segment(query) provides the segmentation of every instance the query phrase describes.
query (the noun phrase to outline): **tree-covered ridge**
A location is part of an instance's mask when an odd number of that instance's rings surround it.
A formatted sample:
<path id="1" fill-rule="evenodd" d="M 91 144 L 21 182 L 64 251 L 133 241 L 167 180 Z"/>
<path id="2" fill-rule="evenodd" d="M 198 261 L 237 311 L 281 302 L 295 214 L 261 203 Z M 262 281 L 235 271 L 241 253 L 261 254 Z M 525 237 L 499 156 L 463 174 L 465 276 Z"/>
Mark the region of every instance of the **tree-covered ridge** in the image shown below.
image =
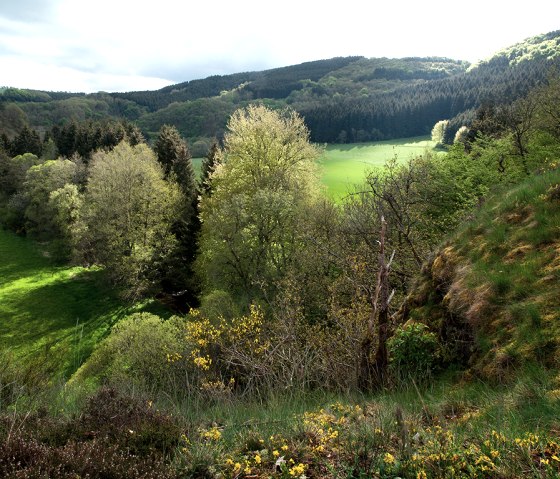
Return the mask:
<path id="1" fill-rule="evenodd" d="M 449 118 L 448 143 L 460 126 L 471 123 L 476 108 L 490 101 L 498 104 L 514 101 L 545 80 L 551 67 L 557 64 L 560 51 L 560 30 L 525 40 L 474 66 L 464 62 L 439 57 L 395 59 L 385 58 L 343 57 L 315 61 L 257 72 L 246 72 L 222 76 L 218 75 L 168 86 L 159 90 L 119 93 L 71 94 L 7 88 L 0 90 L 0 130 L 12 138 L 24 124 L 43 132 L 71 121 L 96 120 L 111 118 L 135 121 L 149 140 L 153 140 L 163 124 L 174 125 L 191 144 L 194 156 L 206 155 L 214 137 L 222 138 L 228 118 L 236 109 L 257 101 L 273 108 L 291 107 L 304 117 L 313 141 L 337 143 L 358 142 L 427 135 L 437 121 Z M 17 122 L 22 125 L 17 129 L 12 126 Z"/>
<path id="2" fill-rule="evenodd" d="M 153 138 L 163 124 L 173 124 L 193 143 L 200 139 L 207 139 L 203 147 L 207 147 L 211 137 L 222 135 L 228 118 L 235 109 L 255 100 L 270 102 L 272 106 L 279 107 L 289 104 L 298 111 L 310 102 L 323 101 L 325 97 L 335 96 L 360 98 L 372 91 L 392 91 L 407 85 L 452 75 L 465 70 L 468 64 L 440 58 L 368 59 L 361 57 L 344 57 L 310 62 L 258 72 L 249 72 L 230 75 L 218 76 L 172 85 L 156 91 L 117 93 L 76 94 L 45 92 L 7 88 L 0 95 L 0 111 L 8 106 L 17 108 L 17 113 L 30 125 L 43 131 L 54 125 L 61 125 L 70 120 L 100 119 L 106 117 L 124 118 L 137 121 L 147 136 Z"/>
<path id="3" fill-rule="evenodd" d="M 560 30 L 556 30 L 548 33 L 532 37 L 499 51 L 490 58 L 480 62 L 474 67 L 481 67 L 490 64 L 504 64 L 515 65 L 526 61 L 530 61 L 540 59 L 552 60 L 560 56 Z"/>

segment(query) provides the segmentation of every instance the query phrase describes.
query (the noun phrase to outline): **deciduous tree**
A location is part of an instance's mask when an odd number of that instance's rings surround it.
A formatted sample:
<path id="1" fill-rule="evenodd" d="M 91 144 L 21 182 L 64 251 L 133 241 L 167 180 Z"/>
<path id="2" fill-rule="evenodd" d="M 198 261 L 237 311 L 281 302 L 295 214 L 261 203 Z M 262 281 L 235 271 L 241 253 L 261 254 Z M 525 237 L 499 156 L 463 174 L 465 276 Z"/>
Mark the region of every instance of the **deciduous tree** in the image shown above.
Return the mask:
<path id="1" fill-rule="evenodd" d="M 125 287 L 127 296 L 136 297 L 158 286 L 163 265 L 176 246 L 176 241 L 171 229 L 179 207 L 180 195 L 178 186 L 164 179 L 164 173 L 151 149 L 143 144 L 132 147 L 123 141 L 110 152 L 99 151 L 93 155 L 90 174 L 81 215 L 84 222 L 82 243 L 82 254 L 105 266 L 113 281 Z"/>
<path id="2" fill-rule="evenodd" d="M 201 211 L 202 226 L 199 264 L 206 279 L 208 290 L 222 289 L 248 299 L 261 298 L 270 300 L 278 283 L 291 266 L 298 248 L 304 245 L 302 232 L 305 228 L 304 206 L 313 201 L 318 191 L 315 162 L 321 152 L 309 142 L 309 133 L 301 117 L 290 111 L 276 112 L 262 106 L 249 106 L 248 108 L 236 111 L 229 121 L 225 142 L 225 159 L 215 170 L 212 178 L 213 194 L 202 198 Z"/>

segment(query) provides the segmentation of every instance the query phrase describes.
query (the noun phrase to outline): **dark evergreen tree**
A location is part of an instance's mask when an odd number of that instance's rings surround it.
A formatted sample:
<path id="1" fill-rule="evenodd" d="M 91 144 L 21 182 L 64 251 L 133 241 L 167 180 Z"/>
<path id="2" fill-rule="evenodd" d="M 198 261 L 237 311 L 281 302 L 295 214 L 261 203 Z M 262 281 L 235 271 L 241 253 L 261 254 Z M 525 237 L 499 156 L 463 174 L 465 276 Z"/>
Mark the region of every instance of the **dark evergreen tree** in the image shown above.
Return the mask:
<path id="1" fill-rule="evenodd" d="M 139 127 L 131 122 L 126 121 L 121 124 L 125 130 L 126 138 L 130 145 L 133 146 L 137 145 L 141 143 L 145 143 L 145 139 Z"/>
<path id="2" fill-rule="evenodd" d="M 18 135 L 14 139 L 11 145 L 11 152 L 12 156 L 21 155 L 25 153 L 31 153 L 37 156 L 40 156 L 42 151 L 42 142 L 38 133 L 25 125 Z"/>
<path id="3" fill-rule="evenodd" d="M 167 125 L 163 125 L 160 130 L 154 146 L 155 152 L 159 161 L 163 167 L 167 177 L 171 173 L 174 164 L 183 153 L 184 155 L 184 147 L 185 143 L 175 126 Z"/>
<path id="4" fill-rule="evenodd" d="M 168 264 L 166 277 L 163 283 L 166 292 L 173 294 L 177 300 L 175 305 L 183 309 L 195 305 L 198 292 L 198 286 L 194 278 L 192 267 L 196 255 L 197 245 L 197 237 L 200 226 L 198 216 L 196 179 L 192 163 L 192 156 L 186 142 L 174 126 L 164 125 L 161 129 L 154 147 L 157 157 L 164 170 L 166 177 L 175 180 L 179 186 L 183 197 L 181 211 L 173 226 L 173 231 L 178 241 L 178 248 Z"/>
<path id="5" fill-rule="evenodd" d="M 211 194 L 212 187 L 211 184 L 211 175 L 214 171 L 216 167 L 221 160 L 221 150 L 217 140 L 214 140 L 205 158 L 203 158 L 201 166 L 201 175 L 198 188 L 201 195 L 207 195 Z"/>
<path id="6" fill-rule="evenodd" d="M 60 155 L 69 158 L 76 152 L 76 146 L 78 126 L 76 122 L 73 121 L 60 128 L 55 126 L 52 130 L 53 137 Z"/>
<path id="7" fill-rule="evenodd" d="M 0 151 L 7 153 L 5 154 L 9 154 L 11 150 L 11 142 L 8 137 L 5 133 L 1 133 L 3 134 L 0 134 Z"/>

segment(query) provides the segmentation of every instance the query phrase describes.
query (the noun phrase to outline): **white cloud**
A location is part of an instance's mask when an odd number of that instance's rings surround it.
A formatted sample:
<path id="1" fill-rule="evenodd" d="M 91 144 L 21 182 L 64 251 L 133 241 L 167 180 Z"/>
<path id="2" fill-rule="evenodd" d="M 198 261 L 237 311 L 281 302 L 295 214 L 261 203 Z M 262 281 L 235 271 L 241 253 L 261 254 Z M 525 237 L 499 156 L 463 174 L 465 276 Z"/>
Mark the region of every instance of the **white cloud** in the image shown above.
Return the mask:
<path id="1" fill-rule="evenodd" d="M 353 0 L 334 4 L 316 1 L 288 0 L 281 2 L 264 2 L 260 0 L 208 0 L 204 2 L 128 0 L 0 0 L 0 84 L 39 89 L 80 91 L 153 89 L 169 84 L 210 75 L 261 69 L 338 56 L 356 55 L 397 57 L 408 56 L 442 56 L 473 61 L 489 56 L 495 51 L 530 36 L 556 29 L 560 11 L 560 5 L 546 0 L 533 0 L 529 6 L 517 8 L 509 2 L 473 0 L 466 4 L 451 4 L 447 0 L 374 2 Z"/>

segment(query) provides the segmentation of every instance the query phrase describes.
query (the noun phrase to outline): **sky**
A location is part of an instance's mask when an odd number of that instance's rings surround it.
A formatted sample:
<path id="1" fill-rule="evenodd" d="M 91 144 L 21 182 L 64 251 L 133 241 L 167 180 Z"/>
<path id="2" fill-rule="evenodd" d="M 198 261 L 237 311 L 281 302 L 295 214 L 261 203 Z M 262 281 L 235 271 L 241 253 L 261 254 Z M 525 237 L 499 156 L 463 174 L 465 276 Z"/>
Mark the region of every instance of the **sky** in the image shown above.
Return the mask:
<path id="1" fill-rule="evenodd" d="M 340 56 L 361 55 L 367 57 L 439 56 L 474 62 L 489 57 L 496 51 L 535 35 L 560 29 L 560 3 L 556 0 L 533 0 L 526 2 L 495 0 L 469 0 L 464 2 L 445 0 L 374 0 L 364 1 L 268 0 L 0 0 L 0 85 L 41 90 L 78 92 L 154 90 L 171 84 L 214 75 L 267 69 Z"/>

